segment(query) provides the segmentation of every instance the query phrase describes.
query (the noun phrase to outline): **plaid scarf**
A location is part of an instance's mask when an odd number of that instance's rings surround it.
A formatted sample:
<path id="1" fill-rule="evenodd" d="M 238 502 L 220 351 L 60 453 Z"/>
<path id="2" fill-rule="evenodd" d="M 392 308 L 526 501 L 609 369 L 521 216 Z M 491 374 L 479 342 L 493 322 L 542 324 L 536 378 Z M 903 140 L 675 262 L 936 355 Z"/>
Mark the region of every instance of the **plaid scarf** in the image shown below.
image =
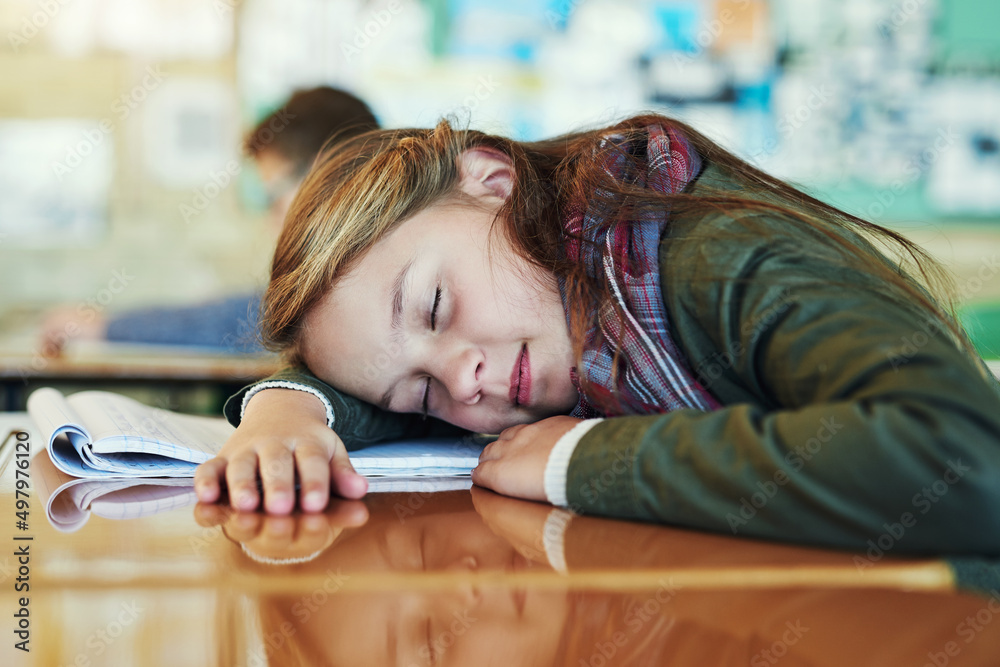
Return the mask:
<path id="1" fill-rule="evenodd" d="M 661 293 L 658 262 L 660 237 L 667 224 L 668 212 L 609 223 L 605 214 L 593 207 L 570 212 L 564 224 L 570 238 L 566 250 L 569 260 L 585 262 L 589 277 L 603 276 L 621 312 L 626 315 L 622 321 L 610 305 L 602 306 L 586 336 L 582 361 L 584 376 L 589 380 L 588 397 L 580 390 L 580 402 L 571 414 L 578 418 L 671 412 L 682 407 L 713 411 L 722 405 L 694 379 L 681 352 L 669 336 L 668 319 Z M 700 172 L 702 161 L 685 137 L 662 125 L 647 126 L 648 141 L 626 142 L 620 134 L 603 138 L 601 149 L 612 141 L 620 150 L 599 151 L 604 170 L 613 178 L 665 193 L 680 192 Z M 617 344 L 621 349 L 617 376 L 612 384 L 613 354 Z M 575 387 L 581 390 L 579 368 L 570 373 Z M 559 282 L 564 309 L 567 305 L 564 281 Z M 586 239 L 582 252 L 579 237 Z"/>

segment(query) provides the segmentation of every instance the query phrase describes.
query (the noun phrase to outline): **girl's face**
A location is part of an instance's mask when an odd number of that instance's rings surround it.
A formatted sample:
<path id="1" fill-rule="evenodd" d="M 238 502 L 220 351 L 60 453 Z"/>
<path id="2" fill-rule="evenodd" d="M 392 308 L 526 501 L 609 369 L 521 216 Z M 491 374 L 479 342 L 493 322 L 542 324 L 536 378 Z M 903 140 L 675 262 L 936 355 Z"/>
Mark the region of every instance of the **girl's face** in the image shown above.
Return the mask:
<path id="1" fill-rule="evenodd" d="M 404 221 L 379 241 L 305 318 L 303 360 L 318 377 L 341 390 L 395 412 L 423 412 L 472 431 L 496 433 L 510 426 L 570 412 L 579 398 L 569 376 L 573 361 L 565 315 L 555 279 L 516 256 L 499 233 L 490 238 L 490 227 L 502 197 L 485 194 L 471 186 L 472 202 L 437 204 Z"/>

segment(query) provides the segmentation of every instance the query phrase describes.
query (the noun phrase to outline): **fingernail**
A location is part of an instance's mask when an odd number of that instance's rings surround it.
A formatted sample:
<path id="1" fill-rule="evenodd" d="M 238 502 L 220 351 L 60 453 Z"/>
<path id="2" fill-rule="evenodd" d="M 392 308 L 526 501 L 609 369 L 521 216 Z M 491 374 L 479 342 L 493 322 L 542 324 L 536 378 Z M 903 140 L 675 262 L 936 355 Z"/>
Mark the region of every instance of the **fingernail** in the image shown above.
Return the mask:
<path id="1" fill-rule="evenodd" d="M 304 505 L 311 509 L 317 509 L 322 507 L 323 499 L 323 494 L 317 491 L 314 491 L 307 493 L 303 500 Z"/>

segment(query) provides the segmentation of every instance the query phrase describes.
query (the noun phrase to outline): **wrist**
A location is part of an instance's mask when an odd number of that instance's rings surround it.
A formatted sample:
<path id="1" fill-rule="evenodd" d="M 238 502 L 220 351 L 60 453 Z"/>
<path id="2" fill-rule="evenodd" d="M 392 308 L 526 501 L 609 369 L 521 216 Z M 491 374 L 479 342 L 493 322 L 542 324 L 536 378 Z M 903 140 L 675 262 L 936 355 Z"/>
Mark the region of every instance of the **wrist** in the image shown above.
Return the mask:
<path id="1" fill-rule="evenodd" d="M 243 420 L 252 419 L 258 416 L 279 416 L 283 419 L 305 419 L 318 421 L 326 424 L 328 420 L 326 407 L 321 399 L 310 392 L 296 389 L 280 387 L 267 387 L 255 392 L 247 397 L 243 405 Z"/>
<path id="2" fill-rule="evenodd" d="M 567 499 L 566 484 L 569 462 L 580 441 L 587 432 L 604 419 L 594 418 L 579 422 L 559 439 L 549 454 L 544 473 L 544 490 L 546 498 L 550 503 L 559 506 L 565 506 L 569 504 Z"/>

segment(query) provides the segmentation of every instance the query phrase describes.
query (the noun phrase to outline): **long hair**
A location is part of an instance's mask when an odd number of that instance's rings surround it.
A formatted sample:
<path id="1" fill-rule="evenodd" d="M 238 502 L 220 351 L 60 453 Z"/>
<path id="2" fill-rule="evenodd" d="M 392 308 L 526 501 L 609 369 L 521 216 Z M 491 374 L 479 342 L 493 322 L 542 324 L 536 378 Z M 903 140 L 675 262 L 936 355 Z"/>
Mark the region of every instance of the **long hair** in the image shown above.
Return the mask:
<path id="1" fill-rule="evenodd" d="M 458 162 L 460 153 L 476 146 L 498 150 L 510 158 L 515 176 L 512 192 L 500 208 L 492 226 L 519 256 L 564 281 L 569 332 L 579 370 L 585 336 L 597 307 L 617 307 L 607 285 L 598 277 L 589 277 L 581 263 L 568 261 L 563 252 L 567 238 L 562 222 L 570 206 L 601 211 L 608 224 L 667 209 L 673 215 L 749 208 L 783 217 L 811 230 L 842 267 L 872 277 L 879 290 L 906 308 L 915 309 L 942 329 L 958 346 L 975 356 L 975 351 L 954 315 L 952 276 L 920 248 L 900 234 L 833 207 L 754 167 L 686 124 L 661 115 L 638 115 L 610 127 L 577 132 L 537 142 L 519 142 L 473 130 L 456 130 L 445 119 L 432 129 L 375 130 L 336 144 L 320 155 L 293 201 L 273 259 L 270 282 L 262 301 L 261 331 L 265 347 L 283 353 L 291 363 L 301 363 L 299 348 L 303 317 L 372 246 L 398 224 L 432 205 L 460 198 Z M 718 166 L 734 180 L 740 189 L 702 188 L 697 196 L 683 191 L 668 195 L 612 176 L 601 167 L 600 151 L 620 151 L 630 138 L 640 140 L 651 123 L 671 127 L 686 137 L 703 160 Z M 610 133 L 625 136 L 626 142 L 602 142 Z M 588 379 L 581 373 L 581 390 L 587 395 Z"/>

